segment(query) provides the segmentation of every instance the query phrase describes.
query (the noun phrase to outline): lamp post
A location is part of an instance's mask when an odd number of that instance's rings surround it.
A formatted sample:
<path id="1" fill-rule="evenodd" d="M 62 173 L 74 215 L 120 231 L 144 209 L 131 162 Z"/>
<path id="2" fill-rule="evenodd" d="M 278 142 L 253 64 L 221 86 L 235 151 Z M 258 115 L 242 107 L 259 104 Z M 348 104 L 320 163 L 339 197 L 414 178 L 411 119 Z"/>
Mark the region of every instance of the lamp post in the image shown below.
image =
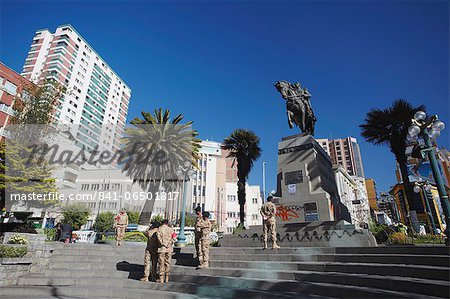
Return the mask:
<path id="1" fill-rule="evenodd" d="M 446 228 L 445 232 L 446 238 L 445 244 L 449 246 L 450 216 L 450 207 L 446 190 L 436 159 L 433 144 L 432 146 L 431 138 L 437 138 L 445 127 L 445 124 L 435 115 L 427 119 L 426 113 L 422 111 L 419 111 L 415 113 L 411 126 L 408 129 L 407 141 L 416 141 L 420 137 L 422 138 L 425 144 L 421 150 L 422 158 L 427 154 L 438 191 L 443 211 L 445 216 Z"/>
<path id="2" fill-rule="evenodd" d="M 436 231 L 436 227 L 431 209 L 429 202 L 429 199 L 427 194 L 426 191 L 430 191 L 431 187 L 427 180 L 426 182 L 415 182 L 414 192 L 419 194 L 421 190 L 425 201 L 428 217 L 430 222 L 431 230 L 435 235 Z"/>
<path id="3" fill-rule="evenodd" d="M 189 179 L 193 176 L 193 170 L 189 169 L 188 170 L 184 172 L 183 189 L 182 206 L 181 215 L 180 230 L 177 238 L 177 242 L 175 243 L 175 247 L 182 247 L 186 246 L 187 242 L 186 241 L 186 237 L 184 232 L 185 226 L 185 216 L 186 208 L 187 188 L 187 183 Z"/>

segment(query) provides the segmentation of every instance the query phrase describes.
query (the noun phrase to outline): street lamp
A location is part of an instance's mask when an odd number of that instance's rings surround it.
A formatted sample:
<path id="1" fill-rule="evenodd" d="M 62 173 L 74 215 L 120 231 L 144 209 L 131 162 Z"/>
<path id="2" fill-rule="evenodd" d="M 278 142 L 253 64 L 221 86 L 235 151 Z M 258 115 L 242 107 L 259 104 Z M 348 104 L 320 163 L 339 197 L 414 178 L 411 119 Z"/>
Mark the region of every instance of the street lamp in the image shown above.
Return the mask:
<path id="1" fill-rule="evenodd" d="M 432 143 L 431 138 L 435 139 L 439 136 L 441 131 L 445 128 L 445 124 L 440 119 L 439 121 L 437 114 L 427 119 L 426 113 L 422 111 L 419 111 L 415 113 L 411 126 L 408 129 L 408 133 L 407 140 L 412 141 L 416 141 L 419 137 L 423 138 L 425 144 L 421 149 L 421 154 L 423 158 L 426 154 L 430 163 L 431 169 L 434 177 L 445 216 L 446 228 L 445 232 L 446 238 L 445 242 L 447 246 L 449 245 L 450 219 L 450 207 L 446 190 L 446 188 L 439 170 Z"/>
<path id="2" fill-rule="evenodd" d="M 431 231 L 435 234 L 437 232 L 436 227 L 431 209 L 429 202 L 429 197 L 428 199 L 427 191 L 431 191 L 431 185 L 426 180 L 425 182 L 419 181 L 420 182 L 415 182 L 415 185 L 413 189 L 415 193 L 419 193 L 422 191 L 423 196 L 425 201 L 426 207 L 427 212 L 431 227 Z"/>
<path id="3" fill-rule="evenodd" d="M 181 177 L 184 173 L 183 186 L 182 208 L 181 215 L 180 230 L 177 238 L 177 242 L 175 244 L 176 247 L 183 247 L 187 244 L 184 230 L 185 228 L 185 215 L 186 209 L 187 187 L 187 183 L 190 178 L 194 176 L 194 172 L 190 167 L 190 163 L 188 166 L 187 164 L 185 169 L 178 172 L 177 172 Z"/>

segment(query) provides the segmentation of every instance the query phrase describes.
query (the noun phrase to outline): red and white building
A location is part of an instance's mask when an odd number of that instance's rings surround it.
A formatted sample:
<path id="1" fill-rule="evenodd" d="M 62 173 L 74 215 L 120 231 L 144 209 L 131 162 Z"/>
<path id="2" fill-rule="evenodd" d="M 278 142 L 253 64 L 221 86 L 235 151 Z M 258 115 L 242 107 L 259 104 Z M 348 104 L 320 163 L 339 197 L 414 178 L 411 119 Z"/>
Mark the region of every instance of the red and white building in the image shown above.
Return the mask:
<path id="1" fill-rule="evenodd" d="M 67 91 L 64 97 L 58 105 L 55 117 L 58 123 L 69 124 L 76 142 L 79 147 L 90 151 L 98 145 L 99 150 L 118 150 L 125 125 L 131 93 L 131 89 L 127 85 L 88 43 L 70 24 L 59 26 L 53 34 L 47 29 L 38 30 L 33 38 L 30 50 L 24 64 L 22 75 L 33 82 L 46 78 L 53 78 L 66 87 Z"/>

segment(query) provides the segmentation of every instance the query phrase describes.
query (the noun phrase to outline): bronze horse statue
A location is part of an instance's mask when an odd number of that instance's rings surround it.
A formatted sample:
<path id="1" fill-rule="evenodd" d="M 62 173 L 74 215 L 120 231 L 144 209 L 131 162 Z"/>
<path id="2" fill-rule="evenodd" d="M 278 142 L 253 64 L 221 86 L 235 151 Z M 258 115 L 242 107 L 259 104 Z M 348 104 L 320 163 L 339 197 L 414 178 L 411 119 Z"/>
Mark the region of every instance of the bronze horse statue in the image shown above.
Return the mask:
<path id="1" fill-rule="evenodd" d="M 316 120 L 315 116 L 310 103 L 310 99 L 311 95 L 306 88 L 301 88 L 299 83 L 292 84 L 286 81 L 277 81 L 274 85 L 278 91 L 286 101 L 286 105 L 288 121 L 289 128 L 293 128 L 293 122 L 297 125 L 305 135 L 310 135 L 314 136 L 314 128 Z"/>

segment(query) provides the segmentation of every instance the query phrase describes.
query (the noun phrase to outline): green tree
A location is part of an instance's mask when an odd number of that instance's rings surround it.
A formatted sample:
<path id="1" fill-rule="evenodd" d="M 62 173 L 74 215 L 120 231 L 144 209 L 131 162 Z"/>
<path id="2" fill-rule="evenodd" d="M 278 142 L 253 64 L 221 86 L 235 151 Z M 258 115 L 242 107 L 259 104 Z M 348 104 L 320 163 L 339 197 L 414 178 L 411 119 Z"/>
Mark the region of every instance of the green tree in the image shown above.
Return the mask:
<path id="1" fill-rule="evenodd" d="M 100 232 L 104 232 L 107 231 L 113 227 L 114 223 L 114 217 L 115 217 L 114 213 L 110 212 L 103 212 L 99 213 L 96 219 L 94 226 L 95 229 Z"/>
<path id="2" fill-rule="evenodd" d="M 62 85 L 53 80 L 44 80 L 37 84 L 32 84 L 24 85 L 21 93 L 16 96 L 13 107 L 15 114 L 11 117 L 10 122 L 13 125 L 8 127 L 10 136 L 7 141 L 3 140 L 0 143 L 0 191 L 5 195 L 5 191 L 16 194 L 27 195 L 31 193 L 40 194 L 46 194 L 57 191 L 55 181 L 53 177 L 53 169 L 48 162 L 37 159 L 30 159 L 32 149 L 26 144 L 30 144 L 30 139 L 34 142 L 41 142 L 48 132 L 46 131 L 51 126 L 45 126 L 52 123 L 52 116 L 58 102 L 62 99 L 65 89 Z M 33 201 L 33 207 L 40 207 L 55 203 L 55 201 L 47 200 L 41 201 Z M 0 208 L 5 207 L 4 197 L 0 203 Z"/>
<path id="3" fill-rule="evenodd" d="M 127 211 L 128 219 L 130 224 L 137 224 L 139 222 L 140 212 L 132 211 L 128 212 Z"/>
<path id="4" fill-rule="evenodd" d="M 199 133 L 191 128 L 192 122 L 181 123 L 183 118 L 182 114 L 177 115 L 175 118 L 171 119 L 169 110 L 160 109 L 154 111 L 153 115 L 147 112 L 142 112 L 142 118 L 136 118 L 131 121 L 133 127 L 126 130 L 125 145 L 123 151 L 127 159 L 124 164 L 123 170 L 134 182 L 138 182 L 142 188 L 147 189 L 149 193 L 155 198 L 157 192 L 163 189 L 167 192 L 174 191 L 169 188 L 179 190 L 180 181 L 183 179 L 178 174 L 180 170 L 186 171 L 191 166 L 197 167 L 197 162 L 199 155 L 200 140 L 196 138 Z M 154 200 L 147 200 L 144 205 L 139 221 L 139 225 L 149 225 L 150 219 L 154 205 Z"/>
<path id="5" fill-rule="evenodd" d="M 237 129 L 232 132 L 232 134 L 224 140 L 222 148 L 229 151 L 228 157 L 233 157 L 233 166 L 235 162 L 237 162 L 238 190 L 238 200 L 240 207 L 240 226 L 244 227 L 246 195 L 245 189 L 246 181 L 255 161 L 260 157 L 262 151 L 259 145 L 260 141 L 259 137 L 252 131 L 243 129 Z"/>
<path id="6" fill-rule="evenodd" d="M 90 214 L 91 214 L 91 210 L 86 206 L 84 204 L 78 203 L 77 204 L 73 204 L 65 206 L 62 209 L 62 214 L 64 218 L 64 222 L 71 224 L 73 228 L 80 229 L 82 225 L 86 224 Z"/>
<path id="7" fill-rule="evenodd" d="M 408 204 L 410 208 L 416 206 L 415 202 L 417 198 L 413 192 L 413 188 L 409 180 L 407 168 L 406 141 L 406 137 L 408 133 L 408 128 L 415 113 L 420 110 L 425 111 L 424 105 L 414 108 L 407 100 L 399 99 L 394 102 L 390 108 L 380 109 L 376 108 L 372 109 L 366 114 L 365 123 L 359 126 L 362 130 L 361 134 L 367 142 L 377 145 L 381 145 L 388 146 L 390 150 L 394 155 L 399 166 L 402 178 L 402 183 L 405 190 Z"/>
<path id="8" fill-rule="evenodd" d="M 162 223 L 162 222 L 164 219 L 164 217 L 158 214 L 159 215 L 155 215 L 151 218 L 150 223 L 156 223 L 154 222 Z"/>

